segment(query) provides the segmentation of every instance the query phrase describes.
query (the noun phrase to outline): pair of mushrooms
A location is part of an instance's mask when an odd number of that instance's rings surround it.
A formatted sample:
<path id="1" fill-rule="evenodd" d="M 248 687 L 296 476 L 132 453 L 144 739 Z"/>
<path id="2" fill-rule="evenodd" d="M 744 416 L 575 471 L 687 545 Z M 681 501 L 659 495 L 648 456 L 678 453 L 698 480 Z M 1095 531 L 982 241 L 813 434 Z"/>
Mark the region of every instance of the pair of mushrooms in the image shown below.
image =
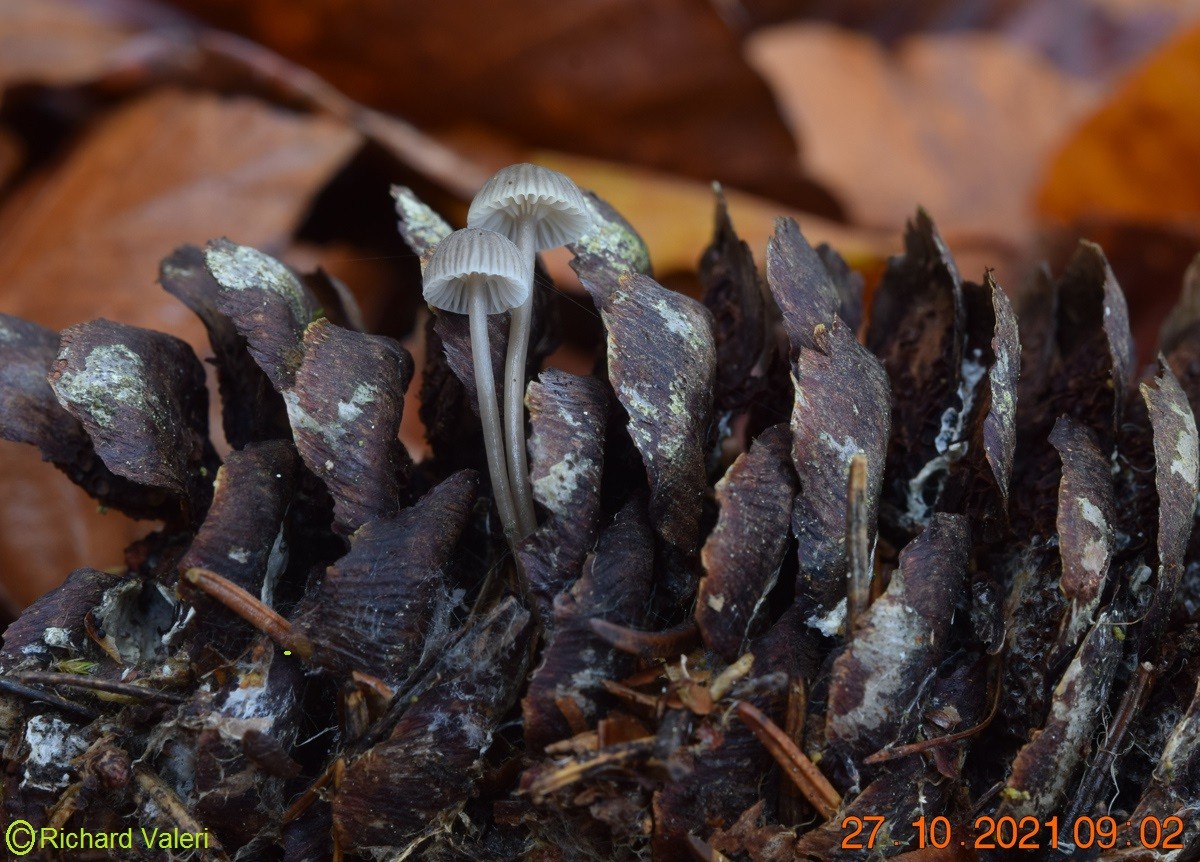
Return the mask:
<path id="1" fill-rule="evenodd" d="M 488 465 L 496 504 L 509 544 L 514 546 L 537 527 L 527 467 L 524 406 L 526 357 L 531 333 L 535 260 L 537 252 L 565 245 L 579 239 L 591 226 L 590 210 L 581 191 L 566 175 L 534 164 L 518 164 L 502 169 L 483 186 L 469 207 L 467 228 L 452 233 L 438 244 L 424 272 L 423 295 L 428 304 L 439 310 L 468 315 L 475 381 Z M 512 309 L 504 376 L 504 423 L 499 418 L 488 334 L 487 316 Z"/>

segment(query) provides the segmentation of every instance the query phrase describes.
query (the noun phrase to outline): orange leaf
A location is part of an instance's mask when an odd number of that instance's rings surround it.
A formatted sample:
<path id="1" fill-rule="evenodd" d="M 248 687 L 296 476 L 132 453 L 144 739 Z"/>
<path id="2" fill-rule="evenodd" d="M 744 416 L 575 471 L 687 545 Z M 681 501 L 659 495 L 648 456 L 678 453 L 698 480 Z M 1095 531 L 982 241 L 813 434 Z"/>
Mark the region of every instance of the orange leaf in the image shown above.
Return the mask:
<path id="1" fill-rule="evenodd" d="M 892 51 L 868 37 L 821 25 L 791 24 L 759 31 L 748 42 L 749 57 L 776 91 L 786 118 L 802 142 L 803 162 L 809 173 L 843 202 L 852 223 L 894 229 L 903 224 L 919 203 L 935 217 L 945 233 L 969 232 L 1017 243 L 1027 240 L 1031 226 L 1029 202 L 1046 157 L 1096 101 L 1100 83 L 1065 74 L 1034 52 L 995 35 L 978 33 L 925 34 L 904 40 Z"/>
<path id="2" fill-rule="evenodd" d="M 1163 223 L 1195 218 L 1200 212 L 1200 72 L 1200 28 L 1194 28 L 1177 37 L 1126 79 L 1113 98 L 1083 123 L 1052 160 L 1037 198 L 1037 208 L 1043 215 L 1066 222 L 1087 216 Z"/>

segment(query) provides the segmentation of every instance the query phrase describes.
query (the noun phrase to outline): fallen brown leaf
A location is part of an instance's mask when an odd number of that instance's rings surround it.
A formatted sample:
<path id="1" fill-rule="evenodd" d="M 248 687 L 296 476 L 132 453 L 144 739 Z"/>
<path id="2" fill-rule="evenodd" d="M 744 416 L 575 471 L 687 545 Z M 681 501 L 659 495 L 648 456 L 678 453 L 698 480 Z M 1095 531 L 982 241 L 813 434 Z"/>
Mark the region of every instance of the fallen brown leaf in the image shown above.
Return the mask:
<path id="1" fill-rule="evenodd" d="M 216 26 L 239 32 L 316 71 L 357 100 L 398 113 L 427 130 L 446 133 L 481 124 L 528 143 L 668 169 L 707 181 L 714 179 L 835 216 L 838 205 L 803 176 L 794 158 L 795 145 L 762 81 L 742 58 L 737 34 L 724 22 L 715 5 L 701 0 L 648 4 L 633 0 L 593 0 L 577 3 L 530 0 L 499 4 L 483 0 L 449 3 L 395 3 L 388 0 L 312 0 L 300 5 L 284 0 L 173 0 Z"/>
<path id="2" fill-rule="evenodd" d="M 55 171 L 33 187 L 20 190 L 0 212 L 0 299 L 7 311 L 57 329 L 101 315 L 134 325 L 151 326 L 202 344 L 204 331 L 186 308 L 154 285 L 160 257 L 183 242 L 198 243 L 224 233 L 246 243 L 272 247 L 298 225 L 312 196 L 349 157 L 360 140 L 357 134 L 331 121 L 294 115 L 249 99 L 223 99 L 210 95 L 167 90 L 145 96 L 119 108 L 94 128 Z"/>
<path id="3" fill-rule="evenodd" d="M 1200 28 L 1192 29 L 1176 38 L 1129 77 L 1112 98 L 1086 120 L 1064 144 L 1051 161 L 1037 197 L 1038 212 L 1059 222 L 1098 216 L 1151 223 L 1195 219 L 1200 212 L 1200 172 L 1193 156 L 1200 146 Z"/>
<path id="4" fill-rule="evenodd" d="M 20 0 L 0 0 L 0 89 L 15 83 L 36 81 L 48 85 L 70 85 L 93 79 L 109 65 L 111 54 L 137 32 L 137 26 L 98 4 L 53 0 L 31 3 Z M 166 18 L 167 14 L 159 9 L 158 18 Z"/>
<path id="5" fill-rule="evenodd" d="M 1048 153 L 1097 100 L 1100 83 L 1062 73 L 1033 52 L 990 34 L 955 34 L 916 36 L 888 51 L 869 38 L 820 25 L 792 24 L 756 32 L 748 41 L 748 57 L 770 83 L 795 134 L 804 141 L 804 167 L 839 198 L 853 224 L 891 228 L 902 223 L 919 203 L 950 230 L 972 232 L 1014 242 L 1024 240 L 1031 225 L 1028 200 Z"/>
<path id="6" fill-rule="evenodd" d="M 1183 22 L 1194 18 L 1199 10 L 1190 0 L 974 0 L 968 4 L 957 0 L 856 0 L 840 3 L 817 0 L 739 0 L 739 23 L 752 27 L 805 18 L 817 18 L 865 32 L 887 45 L 914 33 L 962 30 L 979 30 L 999 33 L 1012 41 L 1038 51 L 1057 66 L 1075 73 L 1103 76 L 1142 56 Z"/>

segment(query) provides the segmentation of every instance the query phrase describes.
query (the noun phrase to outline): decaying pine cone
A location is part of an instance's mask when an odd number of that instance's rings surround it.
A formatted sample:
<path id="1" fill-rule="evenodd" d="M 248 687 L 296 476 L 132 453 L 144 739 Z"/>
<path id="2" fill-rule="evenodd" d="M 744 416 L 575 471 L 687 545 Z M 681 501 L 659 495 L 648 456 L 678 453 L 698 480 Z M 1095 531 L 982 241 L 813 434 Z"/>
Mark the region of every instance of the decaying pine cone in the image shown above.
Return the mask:
<path id="1" fill-rule="evenodd" d="M 1199 465 L 1194 409 L 1200 404 L 1200 260 L 1164 333 L 1159 364 L 1135 380 L 1125 301 L 1099 247 L 1084 242 L 1063 274 L 1045 278 L 1018 314 L 989 273 L 964 281 L 928 214 L 917 213 L 864 318 L 862 282 L 829 247 L 812 248 L 793 221 L 780 219 L 760 272 L 718 196 L 715 239 L 702 260 L 703 303 L 656 284 L 644 245 L 623 217 L 592 195 L 593 229 L 571 248 L 607 337 L 594 377 L 541 368 L 557 334 L 551 293 L 539 296 L 529 368 L 530 466 L 540 527 L 509 554 L 484 472 L 466 319 L 439 312 L 428 326 L 420 407 L 434 457 L 414 464 L 396 435 L 415 363 L 397 342 L 337 325 L 358 315 L 319 305 L 316 278 L 227 240 L 175 251 L 162 264 L 162 285 L 202 318 L 211 338 L 230 455 L 221 463 L 208 439 L 205 380 L 191 349 L 168 336 L 100 320 L 57 333 L 0 315 L 0 434 L 32 445 L 103 504 L 162 523 L 114 570 L 78 569 L 5 631 L 0 657 L 3 821 L 77 834 L 130 833 L 132 845 L 88 858 L 537 860 L 719 860 L 932 859 L 931 845 L 954 839 L 936 858 L 1186 859 L 1200 854 L 1200 534 L 1194 529 Z M 451 228 L 405 188 L 394 190 L 403 238 L 424 261 Z M 203 846 L 146 844 L 152 831 L 203 838 Z M 1005 817 L 1040 849 L 1005 849 Z M 508 320 L 489 320 L 498 369 Z"/>

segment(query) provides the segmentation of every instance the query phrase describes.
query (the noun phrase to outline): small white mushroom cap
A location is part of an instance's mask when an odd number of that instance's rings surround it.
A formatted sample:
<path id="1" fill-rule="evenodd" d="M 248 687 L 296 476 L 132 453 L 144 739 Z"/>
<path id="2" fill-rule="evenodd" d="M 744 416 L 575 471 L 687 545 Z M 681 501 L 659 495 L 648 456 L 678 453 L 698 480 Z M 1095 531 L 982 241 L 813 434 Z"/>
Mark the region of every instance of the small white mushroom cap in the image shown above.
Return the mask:
<path id="1" fill-rule="evenodd" d="M 532 216 L 536 222 L 535 242 L 537 251 L 554 248 L 576 241 L 591 227 L 590 212 L 582 192 L 572 180 L 560 172 L 534 164 L 523 163 L 509 166 L 496 173 L 479 191 L 471 204 L 468 215 L 468 225 L 494 230 L 516 240 L 516 220 L 522 216 Z"/>
<path id="2" fill-rule="evenodd" d="M 467 285 L 473 275 L 480 278 L 487 294 L 487 314 L 496 314 L 523 304 L 530 293 L 531 274 L 528 262 L 511 240 L 491 230 L 470 227 L 452 233 L 438 243 L 426 266 L 423 281 L 423 296 L 428 304 L 441 310 L 462 314 L 469 313 L 471 296 Z"/>

